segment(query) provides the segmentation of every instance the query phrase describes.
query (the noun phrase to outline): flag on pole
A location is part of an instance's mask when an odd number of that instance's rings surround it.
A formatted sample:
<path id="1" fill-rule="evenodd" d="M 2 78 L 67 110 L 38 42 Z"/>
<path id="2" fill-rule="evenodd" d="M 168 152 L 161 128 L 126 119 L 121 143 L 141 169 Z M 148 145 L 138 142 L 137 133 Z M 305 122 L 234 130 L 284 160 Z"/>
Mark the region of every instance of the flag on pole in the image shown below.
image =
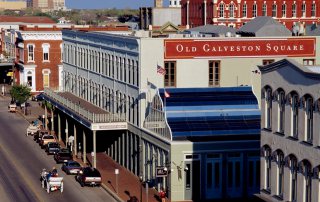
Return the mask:
<path id="1" fill-rule="evenodd" d="M 164 68 L 157 64 L 157 73 L 162 74 L 160 75 L 165 75 L 166 73 L 166 72 L 165 68 Z"/>
<path id="2" fill-rule="evenodd" d="M 165 90 L 164 89 L 164 94 L 165 98 L 169 98 L 170 96 L 170 94 Z"/>

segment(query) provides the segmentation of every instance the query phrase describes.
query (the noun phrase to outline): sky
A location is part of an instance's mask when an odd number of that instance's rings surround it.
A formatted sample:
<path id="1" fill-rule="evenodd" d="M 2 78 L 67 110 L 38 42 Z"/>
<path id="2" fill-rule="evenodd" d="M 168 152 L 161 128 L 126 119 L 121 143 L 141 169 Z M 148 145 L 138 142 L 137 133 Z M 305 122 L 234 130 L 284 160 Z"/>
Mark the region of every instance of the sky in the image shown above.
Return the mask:
<path id="1" fill-rule="evenodd" d="M 97 9 L 114 8 L 123 9 L 128 8 L 137 9 L 140 7 L 148 7 L 153 6 L 154 2 L 154 0 L 65 0 L 66 4 L 66 7 L 72 9 Z M 164 0 L 165 4 L 165 6 L 168 5 L 168 0 Z"/>

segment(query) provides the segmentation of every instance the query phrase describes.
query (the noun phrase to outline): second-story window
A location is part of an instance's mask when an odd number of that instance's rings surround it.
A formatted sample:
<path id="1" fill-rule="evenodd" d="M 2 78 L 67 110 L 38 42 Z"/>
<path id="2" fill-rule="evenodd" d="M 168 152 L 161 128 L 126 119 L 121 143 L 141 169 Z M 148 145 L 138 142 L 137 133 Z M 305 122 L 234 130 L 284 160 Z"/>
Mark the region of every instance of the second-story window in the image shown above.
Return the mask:
<path id="1" fill-rule="evenodd" d="M 306 17 L 306 4 L 304 3 L 301 5 L 302 17 Z"/>
<path id="2" fill-rule="evenodd" d="M 165 66 L 166 74 L 164 76 L 164 86 L 167 87 L 175 87 L 176 85 L 176 62 L 174 61 L 167 61 L 165 62 Z"/>
<path id="3" fill-rule="evenodd" d="M 297 17 L 296 14 L 297 13 L 296 8 L 296 4 L 294 4 L 296 3 L 292 4 L 292 17 Z"/>
<path id="4" fill-rule="evenodd" d="M 285 18 L 286 16 L 286 4 L 282 4 L 282 17 Z"/>
<path id="5" fill-rule="evenodd" d="M 265 128 L 270 129 L 271 129 L 272 117 L 272 92 L 271 88 L 267 88 L 265 92 Z"/>
<path id="6" fill-rule="evenodd" d="M 48 44 L 44 44 L 42 45 L 43 53 L 43 61 L 49 61 L 49 51 L 50 45 Z"/>
<path id="7" fill-rule="evenodd" d="M 229 16 L 230 18 L 234 18 L 234 4 L 230 4 L 229 12 Z"/>
<path id="8" fill-rule="evenodd" d="M 312 3 L 311 10 L 311 17 L 316 17 L 316 4 L 314 3 Z"/>
<path id="9" fill-rule="evenodd" d="M 242 17 L 245 18 L 247 17 L 247 5 L 245 4 L 243 4 L 242 9 Z"/>
<path id="10" fill-rule="evenodd" d="M 262 16 L 267 16 L 267 5 L 265 2 L 262 7 Z"/>
<path id="11" fill-rule="evenodd" d="M 220 3 L 219 8 L 219 17 L 222 18 L 224 17 L 224 4 L 222 3 Z"/>
<path id="12" fill-rule="evenodd" d="M 220 86 L 220 61 L 209 61 L 209 84 L 210 88 L 212 86 Z"/>
<path id="13" fill-rule="evenodd" d="M 272 6 L 272 17 L 277 17 L 277 6 L 278 5 L 274 4 Z"/>
<path id="14" fill-rule="evenodd" d="M 291 97 L 291 136 L 297 138 L 298 138 L 298 120 L 299 104 L 299 98 L 297 94 L 292 94 Z"/>
<path id="15" fill-rule="evenodd" d="M 307 97 L 305 101 L 305 131 L 306 135 L 305 140 L 310 143 L 312 143 L 313 137 L 313 99 L 311 97 Z"/>
<path id="16" fill-rule="evenodd" d="M 34 45 L 30 44 L 28 46 L 28 61 L 34 61 Z"/>
<path id="17" fill-rule="evenodd" d="M 258 4 L 254 3 L 252 9 L 252 17 L 257 17 L 257 5 Z"/>
<path id="18" fill-rule="evenodd" d="M 285 111 L 285 94 L 283 90 L 281 90 L 280 92 L 279 90 L 278 97 L 278 132 L 280 133 L 284 133 Z"/>

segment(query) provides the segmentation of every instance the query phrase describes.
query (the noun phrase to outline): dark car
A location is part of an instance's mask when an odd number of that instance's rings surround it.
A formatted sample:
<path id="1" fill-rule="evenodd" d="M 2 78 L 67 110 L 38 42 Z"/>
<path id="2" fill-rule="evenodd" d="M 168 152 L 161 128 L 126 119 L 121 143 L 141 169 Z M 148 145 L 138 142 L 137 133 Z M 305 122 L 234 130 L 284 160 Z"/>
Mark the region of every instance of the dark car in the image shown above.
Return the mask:
<path id="1" fill-rule="evenodd" d="M 73 160 L 73 158 L 72 154 L 70 150 L 65 148 L 61 148 L 63 149 L 60 149 L 60 151 L 54 154 L 54 160 L 58 163 L 68 162 L 69 160 Z"/>
<path id="2" fill-rule="evenodd" d="M 60 144 L 56 142 L 50 142 L 46 145 L 45 150 L 47 153 L 48 154 L 54 154 L 59 152 L 60 150 Z"/>
<path id="3" fill-rule="evenodd" d="M 42 93 L 32 96 L 32 100 L 35 101 L 42 101 L 43 99 Z"/>
<path id="4" fill-rule="evenodd" d="M 67 161 L 69 162 L 65 162 L 62 167 L 61 169 L 68 174 L 77 174 L 82 168 L 80 164 L 78 162 L 74 161 Z"/>
<path id="5" fill-rule="evenodd" d="M 82 187 L 86 185 L 96 186 L 100 186 L 102 182 L 101 175 L 99 171 L 95 168 L 91 167 L 85 167 L 77 174 L 76 179 L 80 184 Z"/>

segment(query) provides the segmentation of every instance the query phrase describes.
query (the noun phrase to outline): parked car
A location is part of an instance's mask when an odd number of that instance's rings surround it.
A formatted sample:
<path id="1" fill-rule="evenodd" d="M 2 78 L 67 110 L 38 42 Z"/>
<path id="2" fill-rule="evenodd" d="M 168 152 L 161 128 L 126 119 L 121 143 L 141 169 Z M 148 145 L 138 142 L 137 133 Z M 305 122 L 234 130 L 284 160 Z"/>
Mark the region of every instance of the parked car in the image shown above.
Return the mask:
<path id="1" fill-rule="evenodd" d="M 46 145 L 45 149 L 46 147 L 45 151 L 46 149 L 47 154 L 54 154 L 59 152 L 60 150 L 60 144 L 57 142 L 50 142 Z"/>
<path id="2" fill-rule="evenodd" d="M 40 144 L 41 148 L 45 148 L 48 143 L 51 142 L 57 142 L 55 137 L 52 135 L 43 135 L 41 139 Z"/>
<path id="3" fill-rule="evenodd" d="M 43 100 L 42 93 L 39 93 L 39 94 L 32 96 L 32 101 L 42 101 Z"/>
<path id="4" fill-rule="evenodd" d="M 73 158 L 72 154 L 70 150 L 66 148 L 61 148 L 63 149 L 59 149 L 61 150 L 55 154 L 54 155 L 54 160 L 58 163 L 68 162 L 69 160 L 73 160 Z"/>
<path id="5" fill-rule="evenodd" d="M 100 186 L 102 182 L 101 174 L 100 173 L 96 168 L 90 167 L 84 167 L 86 168 L 82 168 L 82 170 L 77 174 L 76 179 L 80 184 L 82 187 L 86 185 L 96 186 Z"/>
<path id="6" fill-rule="evenodd" d="M 74 161 L 70 160 L 72 161 L 68 161 L 64 163 L 61 169 L 68 174 L 76 174 L 81 171 L 82 167 L 81 166 L 78 162 Z"/>
<path id="7" fill-rule="evenodd" d="M 44 129 L 40 130 L 39 130 L 37 134 L 34 135 L 34 139 L 37 143 L 41 143 L 40 142 L 42 138 L 42 136 L 47 135 L 49 135 L 49 131 Z M 40 128 L 42 127 L 41 125 Z"/>
<path id="8" fill-rule="evenodd" d="M 11 102 L 12 103 L 9 103 L 8 107 L 8 111 L 12 113 L 15 113 L 16 112 L 16 108 L 17 108 L 16 104 Z"/>

